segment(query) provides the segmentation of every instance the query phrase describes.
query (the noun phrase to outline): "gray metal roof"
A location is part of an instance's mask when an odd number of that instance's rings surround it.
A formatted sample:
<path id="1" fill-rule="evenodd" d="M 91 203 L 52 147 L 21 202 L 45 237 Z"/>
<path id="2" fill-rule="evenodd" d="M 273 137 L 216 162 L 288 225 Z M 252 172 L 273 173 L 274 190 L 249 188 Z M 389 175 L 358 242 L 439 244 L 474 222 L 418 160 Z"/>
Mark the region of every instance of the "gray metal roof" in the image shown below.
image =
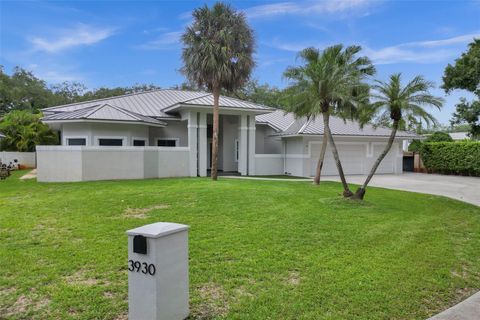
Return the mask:
<path id="1" fill-rule="evenodd" d="M 44 117 L 41 121 L 47 122 L 67 120 L 96 120 L 119 121 L 138 123 L 143 123 L 153 125 L 162 126 L 166 125 L 166 123 L 156 119 L 138 114 L 118 107 L 104 103 L 72 111 L 55 113 Z"/>
<path id="2" fill-rule="evenodd" d="M 375 127 L 371 125 L 365 125 L 362 129 L 357 121 L 345 121 L 339 117 L 331 116 L 329 122 L 331 131 L 333 135 L 355 136 L 372 136 L 385 137 L 390 135 L 392 129 L 381 127 Z M 313 119 L 300 118 L 295 120 L 285 129 L 280 132 L 279 135 L 287 136 L 292 135 L 323 135 L 324 131 L 323 118 L 320 116 Z M 284 123 L 288 123 L 294 116 L 290 113 L 284 113 L 284 111 L 277 110 L 275 112 L 263 115 L 257 116 L 256 120 L 261 123 L 268 123 L 277 124 L 281 122 L 281 117 L 284 117 Z M 418 136 L 414 133 L 399 130 L 396 137 L 414 138 Z"/>
<path id="3" fill-rule="evenodd" d="M 256 116 L 256 122 L 259 123 L 266 124 L 278 131 L 285 131 L 294 123 L 295 119 L 293 113 L 286 113 L 285 111 L 277 109 L 273 112 Z"/>
<path id="4" fill-rule="evenodd" d="M 114 106 L 145 116 L 157 118 L 176 118 L 176 116 L 166 113 L 166 109 L 170 109 L 182 105 L 192 105 L 213 106 L 213 97 L 211 93 L 168 89 L 156 90 L 108 98 L 58 106 L 42 109 L 46 116 L 53 113 L 73 111 L 103 104 L 107 104 Z M 272 110 L 268 107 L 232 98 L 220 96 L 220 106 L 243 109 L 262 110 Z"/>

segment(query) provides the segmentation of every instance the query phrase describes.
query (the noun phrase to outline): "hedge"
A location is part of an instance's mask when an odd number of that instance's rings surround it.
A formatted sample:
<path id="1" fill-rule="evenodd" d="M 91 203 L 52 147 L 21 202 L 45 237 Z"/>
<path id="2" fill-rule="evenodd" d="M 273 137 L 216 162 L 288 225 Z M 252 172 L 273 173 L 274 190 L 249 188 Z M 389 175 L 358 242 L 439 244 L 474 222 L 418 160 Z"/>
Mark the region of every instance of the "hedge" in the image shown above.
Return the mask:
<path id="1" fill-rule="evenodd" d="M 424 164 L 428 171 L 437 173 L 446 174 L 468 175 L 475 176 L 480 176 L 480 142 L 475 142 L 464 141 L 460 142 L 434 142 L 424 143 L 421 148 L 420 154 Z"/>

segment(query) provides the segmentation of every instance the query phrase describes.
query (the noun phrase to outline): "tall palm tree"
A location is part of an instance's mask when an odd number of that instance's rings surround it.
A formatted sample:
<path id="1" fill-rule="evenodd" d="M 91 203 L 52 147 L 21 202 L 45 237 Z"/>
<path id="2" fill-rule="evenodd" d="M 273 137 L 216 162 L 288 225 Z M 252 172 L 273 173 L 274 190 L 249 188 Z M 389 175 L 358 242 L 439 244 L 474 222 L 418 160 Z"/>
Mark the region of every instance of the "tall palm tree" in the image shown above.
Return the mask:
<path id="1" fill-rule="evenodd" d="M 253 57 L 255 42 L 253 32 L 247 23 L 245 16 L 242 12 L 236 12 L 230 5 L 223 3 L 217 3 L 211 8 L 206 6 L 193 10 L 194 21 L 186 30 L 182 37 L 184 46 L 182 56 L 184 64 L 182 71 L 190 81 L 201 87 L 206 87 L 213 95 L 214 100 L 213 111 L 212 163 L 211 178 L 217 180 L 219 113 L 219 99 L 221 90 L 233 91 L 246 83 L 255 64 Z"/>
<path id="2" fill-rule="evenodd" d="M 374 102 L 367 107 L 367 112 L 370 118 L 380 117 L 384 119 L 388 117 L 392 122 L 392 130 L 387 144 L 385 148 L 373 165 L 370 172 L 362 186 L 358 188 L 354 196 L 357 199 L 363 199 L 366 191 L 367 186 L 381 162 L 389 151 L 393 143 L 398 129 L 401 126 L 405 127 L 405 124 L 413 120 L 424 120 L 427 124 L 436 123 L 435 118 L 423 108 L 426 106 L 433 106 L 440 110 L 443 104 L 443 98 L 436 97 L 429 93 L 429 89 L 433 88 L 433 84 L 427 81 L 421 76 L 417 76 L 409 82 L 406 86 L 402 87 L 401 78 L 401 74 L 392 74 L 388 82 L 376 80 L 376 84 L 372 86 L 373 92 L 371 96 Z"/>
<path id="3" fill-rule="evenodd" d="M 293 81 L 292 85 L 287 89 L 292 93 L 288 101 L 288 111 L 294 112 L 296 116 L 314 118 L 322 114 L 324 125 L 323 142 L 319 157 L 314 183 L 319 184 L 325 154 L 328 140 L 330 144 L 344 189 L 344 196 L 351 196 L 352 194 L 348 187 L 335 143 L 329 125 L 329 118 L 332 113 L 344 117 L 352 117 L 357 108 L 368 99 L 368 86 L 364 81 L 366 77 L 375 73 L 375 69 L 368 57 L 356 57 L 361 50 L 360 46 L 350 46 L 345 48 L 341 45 L 334 45 L 322 51 L 315 48 L 307 48 L 299 53 L 299 57 L 304 61 L 304 65 L 297 67 L 290 67 L 285 71 L 284 76 Z"/>

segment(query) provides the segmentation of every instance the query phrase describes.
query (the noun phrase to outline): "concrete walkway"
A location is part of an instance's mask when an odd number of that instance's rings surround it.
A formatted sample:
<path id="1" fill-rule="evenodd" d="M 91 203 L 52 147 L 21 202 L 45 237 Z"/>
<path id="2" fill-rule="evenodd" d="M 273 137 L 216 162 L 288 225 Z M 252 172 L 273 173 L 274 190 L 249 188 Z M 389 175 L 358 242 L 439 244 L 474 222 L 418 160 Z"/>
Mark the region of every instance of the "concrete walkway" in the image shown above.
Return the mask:
<path id="1" fill-rule="evenodd" d="M 416 192 L 444 196 L 480 206 L 480 177 L 474 177 L 455 176 L 432 174 L 414 173 L 404 173 L 399 175 L 386 174 L 384 175 L 375 175 L 372 179 L 369 185 L 370 186 L 399 190 Z M 347 177 L 348 182 L 354 184 L 362 184 L 366 177 L 362 175 L 352 175 Z M 340 181 L 339 177 L 335 176 L 328 176 L 321 179 L 328 181 Z"/>
<path id="2" fill-rule="evenodd" d="M 427 320 L 476 320 L 480 319 L 480 292 L 476 293 L 467 299 L 437 315 L 430 318 Z"/>
<path id="3" fill-rule="evenodd" d="M 22 180 L 33 179 L 37 177 L 37 169 L 34 169 L 30 171 L 26 174 L 21 177 L 20 176 L 20 180 Z"/>

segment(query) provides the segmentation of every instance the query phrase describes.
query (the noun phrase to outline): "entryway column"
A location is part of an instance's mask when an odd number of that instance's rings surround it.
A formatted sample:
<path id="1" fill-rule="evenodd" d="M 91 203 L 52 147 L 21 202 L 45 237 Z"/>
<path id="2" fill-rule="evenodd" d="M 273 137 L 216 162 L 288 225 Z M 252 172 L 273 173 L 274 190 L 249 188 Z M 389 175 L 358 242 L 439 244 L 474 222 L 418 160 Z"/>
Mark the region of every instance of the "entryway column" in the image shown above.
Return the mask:
<path id="1" fill-rule="evenodd" d="M 197 119 L 197 112 L 189 111 L 187 115 L 188 125 L 187 123 L 188 133 L 189 159 L 189 169 L 191 177 L 197 177 L 197 149 L 198 137 L 197 132 L 198 128 Z"/>
<path id="2" fill-rule="evenodd" d="M 198 138 L 199 143 L 198 148 L 198 154 L 199 172 L 199 176 L 203 177 L 207 176 L 207 138 L 207 113 L 199 113 Z"/>
<path id="3" fill-rule="evenodd" d="M 249 117 L 248 115 L 248 175 L 255 175 L 255 148 L 256 136 L 255 117 L 254 115 L 250 115 Z"/>
<path id="4" fill-rule="evenodd" d="M 248 130 L 247 115 L 240 115 L 239 128 L 239 147 L 238 168 L 238 172 L 242 175 L 248 175 L 247 162 L 248 152 L 247 148 L 248 142 L 247 143 L 248 137 Z"/>

